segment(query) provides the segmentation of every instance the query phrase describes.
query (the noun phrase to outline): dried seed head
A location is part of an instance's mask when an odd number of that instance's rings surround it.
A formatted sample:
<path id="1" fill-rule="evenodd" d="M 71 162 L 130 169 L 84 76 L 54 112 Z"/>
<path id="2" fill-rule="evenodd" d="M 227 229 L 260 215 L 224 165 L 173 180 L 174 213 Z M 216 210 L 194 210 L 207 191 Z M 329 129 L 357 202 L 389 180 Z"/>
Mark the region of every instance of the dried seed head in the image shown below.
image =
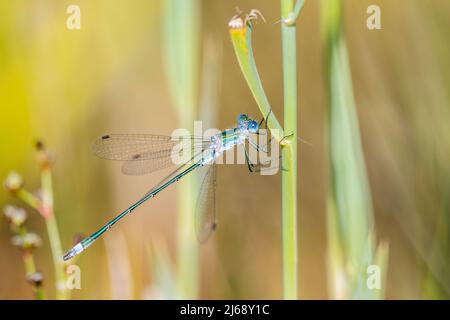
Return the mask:
<path id="1" fill-rule="evenodd" d="M 26 277 L 26 278 L 29 283 L 36 286 L 41 286 L 44 280 L 43 273 L 39 272 L 35 272 L 31 274 L 28 274 Z"/>
<path id="2" fill-rule="evenodd" d="M 23 186 L 23 179 L 21 175 L 16 172 L 11 172 L 7 177 L 4 182 L 4 185 L 6 189 L 10 192 L 14 193 L 20 190 Z"/>
<path id="3" fill-rule="evenodd" d="M 11 243 L 15 246 L 22 248 L 23 246 L 24 240 L 23 242 L 22 236 L 18 235 L 16 235 L 11 238 Z"/>
<path id="4" fill-rule="evenodd" d="M 13 226 L 18 227 L 22 226 L 26 220 L 27 216 L 26 212 L 24 209 L 16 207 L 11 205 L 8 205 L 4 207 L 4 214 L 7 221 L 13 225 Z"/>
<path id="5" fill-rule="evenodd" d="M 38 151 L 45 150 L 45 147 L 43 142 L 39 140 L 37 141 L 36 142 L 35 146 Z"/>
<path id="6" fill-rule="evenodd" d="M 236 8 L 237 14 L 231 18 L 231 19 L 228 25 L 232 29 L 244 29 L 251 21 L 260 19 L 264 22 L 266 22 L 265 18 L 264 17 L 260 11 L 256 9 L 252 9 L 248 14 L 244 14 L 239 8 Z"/>
<path id="7" fill-rule="evenodd" d="M 41 238 L 37 234 L 33 233 L 28 233 L 23 236 L 19 235 L 14 236 L 11 241 L 13 245 L 28 251 L 31 251 L 41 246 L 42 242 Z"/>
<path id="8" fill-rule="evenodd" d="M 37 141 L 35 145 L 36 148 L 38 152 L 37 158 L 38 162 L 42 169 L 48 168 L 52 164 L 54 159 L 54 155 L 49 151 L 46 149 L 44 143 L 41 141 Z"/>
<path id="9" fill-rule="evenodd" d="M 240 29 L 244 28 L 244 20 L 239 16 L 241 15 L 236 15 L 234 16 L 233 16 L 228 25 L 231 29 Z"/>
<path id="10" fill-rule="evenodd" d="M 258 20 L 259 17 L 265 24 L 266 21 L 264 17 L 260 11 L 256 9 L 252 9 L 246 16 L 245 20 L 246 24 L 248 21 L 257 20 Z"/>

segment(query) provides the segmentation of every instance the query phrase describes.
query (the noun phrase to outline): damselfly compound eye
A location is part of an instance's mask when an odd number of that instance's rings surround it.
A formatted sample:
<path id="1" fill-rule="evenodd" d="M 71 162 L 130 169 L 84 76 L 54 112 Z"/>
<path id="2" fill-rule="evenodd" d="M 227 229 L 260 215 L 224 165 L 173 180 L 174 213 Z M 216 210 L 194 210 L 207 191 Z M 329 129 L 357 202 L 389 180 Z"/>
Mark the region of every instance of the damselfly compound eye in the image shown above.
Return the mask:
<path id="1" fill-rule="evenodd" d="M 248 120 L 248 115 L 244 114 L 240 114 L 238 117 L 238 123 L 240 123 L 244 122 Z"/>
<path id="2" fill-rule="evenodd" d="M 254 133 L 256 133 L 257 132 L 259 128 L 259 124 L 254 120 L 250 120 L 248 124 L 248 128 L 249 132 Z"/>

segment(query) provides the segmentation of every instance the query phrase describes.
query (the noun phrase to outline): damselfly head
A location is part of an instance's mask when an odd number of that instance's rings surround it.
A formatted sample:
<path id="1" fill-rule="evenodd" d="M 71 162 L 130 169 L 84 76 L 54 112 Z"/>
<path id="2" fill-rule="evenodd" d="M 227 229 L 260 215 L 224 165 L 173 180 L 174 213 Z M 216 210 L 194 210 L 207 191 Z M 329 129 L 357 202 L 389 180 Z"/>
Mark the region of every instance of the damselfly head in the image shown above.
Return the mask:
<path id="1" fill-rule="evenodd" d="M 238 116 L 238 125 L 239 129 L 244 130 L 242 131 L 247 131 L 251 133 L 255 133 L 257 132 L 259 128 L 259 123 L 254 120 L 248 117 L 248 115 L 244 114 L 242 114 Z"/>

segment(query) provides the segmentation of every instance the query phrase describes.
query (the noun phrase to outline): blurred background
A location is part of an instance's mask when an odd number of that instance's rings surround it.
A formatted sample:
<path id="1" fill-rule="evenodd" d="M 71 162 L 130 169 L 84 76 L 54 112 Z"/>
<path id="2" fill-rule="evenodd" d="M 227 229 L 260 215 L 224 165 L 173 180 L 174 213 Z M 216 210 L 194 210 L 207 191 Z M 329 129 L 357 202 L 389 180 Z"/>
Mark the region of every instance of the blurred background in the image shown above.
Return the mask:
<path id="1" fill-rule="evenodd" d="M 91 152 L 91 141 L 104 133 L 169 133 L 181 126 L 171 98 L 166 74 L 164 42 L 167 25 L 164 0 L 29 1 L 0 1 L 0 176 L 3 180 L 12 169 L 22 174 L 27 189 L 36 190 L 41 183 L 34 144 L 40 138 L 55 155 L 53 168 L 55 212 L 64 251 L 72 247 L 75 233 L 90 234 L 157 183 L 167 172 L 135 177 L 122 175 L 119 164 L 98 159 Z M 372 194 L 377 238 L 389 243 L 386 299 L 448 298 L 450 294 L 450 127 L 450 44 L 448 40 L 450 2 L 443 0 L 345 0 L 345 26 L 363 147 Z M 218 190 L 219 228 L 211 240 L 200 248 L 200 299 L 281 299 L 280 176 L 249 175 L 245 165 L 220 166 Z M 311 144 L 299 144 L 299 298 L 314 299 L 328 298 L 327 279 L 326 198 L 329 178 L 326 147 L 327 101 L 324 62 L 324 45 L 320 35 L 319 1 L 307 0 L 298 25 L 299 135 Z M 177 255 L 177 185 L 166 190 L 155 199 L 145 204 L 76 260 L 81 269 L 81 289 L 72 291 L 73 297 L 81 299 L 136 299 L 169 297 Z M 265 89 L 275 112 L 282 119 L 282 80 L 279 5 L 278 1 L 201 1 L 200 21 L 199 91 L 207 92 L 198 99 L 218 128 L 233 126 L 239 113 L 246 113 L 257 118 L 261 116 L 239 68 L 229 37 L 227 25 L 237 6 L 246 11 L 257 7 L 264 15 L 268 23 L 257 25 L 254 34 L 254 53 Z M 3 218 L 0 223 L 0 299 L 32 299 L 33 295 L 27 282 L 20 251 L 11 245 L 11 232 Z M 44 287 L 49 297 L 54 295 L 54 274 L 50 248 L 43 219 L 34 210 L 28 210 L 27 227 L 42 236 L 43 244 L 34 254 L 37 267 L 44 275 Z M 368 31 L 366 8 L 372 4 L 380 5 L 382 15 L 382 30 Z M 68 30 L 66 7 L 76 3 L 81 9 L 81 30 Z M 0 205 L 23 205 L 6 191 L 0 191 Z"/>

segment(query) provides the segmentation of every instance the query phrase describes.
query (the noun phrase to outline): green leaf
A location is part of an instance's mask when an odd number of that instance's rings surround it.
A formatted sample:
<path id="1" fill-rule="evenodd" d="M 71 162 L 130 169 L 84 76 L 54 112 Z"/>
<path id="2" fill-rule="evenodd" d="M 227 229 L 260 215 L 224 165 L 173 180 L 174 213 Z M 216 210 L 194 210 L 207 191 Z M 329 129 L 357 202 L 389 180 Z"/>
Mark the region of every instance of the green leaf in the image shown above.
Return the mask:
<path id="1" fill-rule="evenodd" d="M 236 15 L 229 21 L 229 30 L 235 53 L 239 63 L 241 70 L 254 97 L 263 116 L 263 117 L 267 117 L 267 125 L 275 139 L 280 143 L 284 137 L 284 132 L 279 122 L 271 110 L 272 109 L 263 87 L 256 65 L 253 53 L 251 40 L 253 27 L 252 20 L 247 17 L 244 20 L 240 15 Z"/>

